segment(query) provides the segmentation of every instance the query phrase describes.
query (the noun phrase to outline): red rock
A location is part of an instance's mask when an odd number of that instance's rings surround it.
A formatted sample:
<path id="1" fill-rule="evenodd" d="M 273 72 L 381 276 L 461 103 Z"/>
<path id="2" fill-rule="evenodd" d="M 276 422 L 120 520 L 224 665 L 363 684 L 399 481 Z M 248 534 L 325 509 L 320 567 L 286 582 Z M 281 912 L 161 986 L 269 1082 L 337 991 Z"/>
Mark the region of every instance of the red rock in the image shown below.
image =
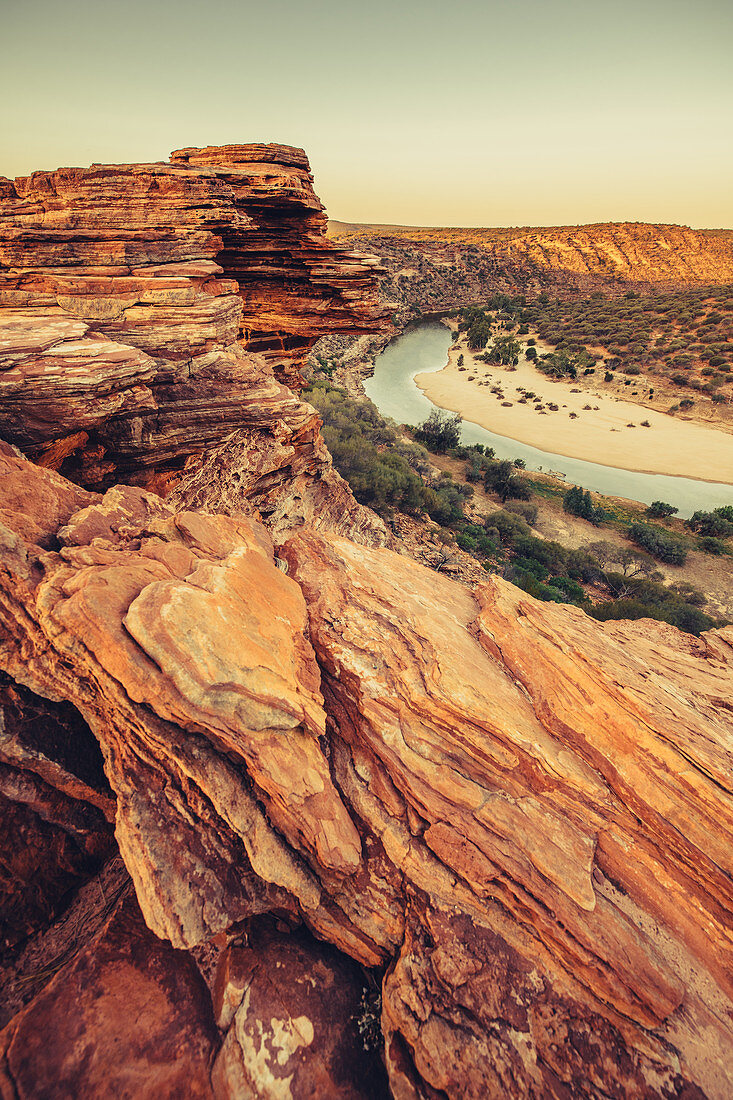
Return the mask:
<path id="1" fill-rule="evenodd" d="M 72 701 L 103 745 L 106 773 L 117 798 L 116 837 L 150 927 L 179 946 L 199 943 L 261 908 L 301 906 L 314 926 L 334 921 L 308 860 L 338 882 L 357 867 L 361 852 L 359 837 L 332 782 L 319 740 L 326 731 L 318 671 L 306 634 L 306 611 L 299 588 L 273 563 L 272 545 L 263 528 L 246 520 L 178 512 L 140 490 L 119 487 L 75 513 L 55 535 L 61 552 L 45 551 L 22 537 L 31 525 L 22 517 L 15 535 L 7 531 L 0 608 L 7 630 L 0 642 L 0 661 L 7 672 L 39 693 Z M 30 464 L 15 458 L 0 489 L 14 498 Z M 52 486 L 62 479 L 46 474 Z"/>
<path id="2" fill-rule="evenodd" d="M 505 582 L 495 581 L 470 592 L 395 555 L 305 533 L 290 539 L 282 550 L 305 594 L 331 728 L 333 773 L 361 829 L 372 888 L 379 881 L 388 898 L 370 910 L 364 888 L 354 883 L 362 926 L 388 955 L 401 934 L 382 919 L 396 901 L 407 913 L 408 934 L 399 962 L 385 984 L 385 1019 L 392 1086 L 396 1095 L 422 1095 L 420 1081 L 450 1096 L 521 1094 L 554 1095 L 553 1088 L 581 1092 L 590 1073 L 606 1095 L 682 1095 L 693 1081 L 709 1095 L 724 1096 L 729 1089 L 731 1033 L 722 1013 L 708 1005 L 731 1005 L 731 805 L 727 791 L 733 728 L 722 702 L 730 685 L 733 639 L 730 627 L 697 640 L 658 623 L 597 624 L 578 611 L 537 602 Z M 467 988 L 478 1005 L 487 999 L 486 982 L 499 1000 L 464 1013 L 457 989 Z M 485 967 L 497 952 L 508 960 L 505 976 Z M 528 1019 L 514 1024 L 501 997 L 509 998 Z M 457 950 L 469 926 L 475 930 L 476 946 Z M 383 871 L 384 856 L 401 875 L 398 886 Z M 557 1082 L 540 1068 L 549 1061 L 551 1050 Z"/>
<path id="3" fill-rule="evenodd" d="M 298 935 L 239 943 L 259 913 L 300 925 L 365 966 L 384 968 L 382 1024 L 391 1090 L 396 1097 L 566 1096 L 724 1098 L 731 1094 L 732 992 L 731 627 L 694 639 L 660 623 L 596 623 L 578 610 L 543 604 L 497 579 L 470 590 L 375 545 L 387 537 L 381 523 L 359 507 L 331 469 L 316 414 L 281 383 L 315 336 L 339 326 L 355 333 L 380 323 L 370 262 L 331 247 L 304 155 L 282 146 L 181 150 L 170 164 L 66 169 L 0 185 L 1 300 L 6 317 L 0 379 L 0 427 L 40 461 L 106 493 L 88 492 L 0 442 L 0 656 L 9 733 L 0 740 L 0 779 L 11 854 L 0 882 L 13 942 L 49 919 L 107 851 L 109 816 L 147 928 L 204 960 L 223 950 L 218 1017 L 227 1032 L 212 1078 L 219 1096 L 251 1091 L 358 1095 L 363 1082 L 343 1065 L 354 1036 L 345 1018 L 355 990 L 353 967 Z M 188 957 L 157 941 L 127 909 L 6 1027 L 2 1085 L 9 1094 L 119 1095 L 207 1095 L 216 1045 L 204 991 Z M 100 743 L 109 790 L 78 767 L 88 730 Z M 76 717 L 54 738 L 45 724 L 65 704 Z M 105 1068 L 119 1034 L 118 1077 Z M 289 973 L 286 991 L 273 991 L 277 970 Z"/>
<path id="4" fill-rule="evenodd" d="M 0 649 L 2 667 L 37 691 L 73 702 L 100 741 L 117 806 L 116 835 L 148 925 L 179 945 L 203 943 L 257 912 L 296 912 L 318 935 L 364 963 L 391 963 L 384 989 L 385 1052 L 395 1095 L 479 1096 L 486 1087 L 546 1095 L 593 1086 L 611 1096 L 684 1096 L 694 1087 L 721 1098 L 729 1088 L 730 918 L 730 719 L 724 707 L 733 656 L 730 628 L 695 639 L 656 623 L 597 624 L 576 610 L 538 603 L 501 580 L 470 591 L 400 556 L 304 530 L 283 545 L 290 577 L 275 567 L 267 534 L 252 521 L 180 511 L 138 489 L 119 487 L 75 510 L 61 478 L 13 456 L 5 455 L 8 500 L 19 500 L 28 469 L 56 502 L 46 510 L 63 524 L 55 533 L 27 511 L 5 538 L 0 605 L 7 632 Z"/>
<path id="5" fill-rule="evenodd" d="M 385 528 L 363 512 L 333 470 L 311 410 L 273 378 L 298 383 L 300 363 L 320 335 L 336 331 L 367 332 L 382 327 L 385 313 L 376 296 L 377 261 L 340 248 L 326 237 L 326 220 L 303 151 L 281 146 L 230 146 L 175 153 L 171 164 L 105 165 L 35 173 L 0 191 L 0 391 L 0 434 L 38 461 L 91 488 L 105 488 L 121 479 L 168 493 L 204 454 L 240 431 L 238 511 L 264 507 L 281 527 L 296 495 L 303 499 L 303 517 L 316 516 L 328 496 L 340 530 L 385 543 Z M 291 467 L 295 466 L 298 488 L 292 486 Z M 206 506 L 217 508 L 211 489 Z M 242 483 L 252 490 L 245 500 Z"/>
<path id="6" fill-rule="evenodd" d="M 324 943 L 320 944 L 300 929 L 286 936 L 260 924 L 249 929 L 246 947 L 230 947 L 221 958 L 217 979 L 215 1006 L 218 1024 L 226 1032 L 211 1075 L 217 1100 L 237 1100 L 241 1097 L 280 1098 L 340 1097 L 344 1100 L 380 1100 L 388 1094 L 386 1076 L 375 1038 L 379 1033 L 377 1014 L 358 967 Z"/>
<path id="7" fill-rule="evenodd" d="M 211 1098 L 210 1069 L 218 1039 L 212 1016 L 208 990 L 189 955 L 156 938 L 145 926 L 133 897 L 120 904 L 100 934 L 74 957 L 0 1034 L 0 1087 L 3 1095 L 20 1100 L 42 1097 L 79 1097 L 178 1100 L 182 1097 Z"/>

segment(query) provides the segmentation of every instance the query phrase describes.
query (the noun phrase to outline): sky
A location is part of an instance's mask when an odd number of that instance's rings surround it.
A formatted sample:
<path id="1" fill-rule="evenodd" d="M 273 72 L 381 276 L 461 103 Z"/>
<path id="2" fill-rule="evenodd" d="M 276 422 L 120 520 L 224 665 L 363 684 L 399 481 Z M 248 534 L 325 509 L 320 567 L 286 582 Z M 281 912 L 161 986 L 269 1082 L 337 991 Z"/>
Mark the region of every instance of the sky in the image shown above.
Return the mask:
<path id="1" fill-rule="evenodd" d="M 0 0 L 0 174 L 11 178 L 34 170 L 106 162 L 166 160 L 173 148 L 259 141 L 301 146 L 309 156 L 318 192 L 332 218 L 352 222 L 455 226 L 562 225 L 609 221 L 650 221 L 706 228 L 733 227 L 733 8 L 732 0 L 421 0 L 338 0 Z"/>

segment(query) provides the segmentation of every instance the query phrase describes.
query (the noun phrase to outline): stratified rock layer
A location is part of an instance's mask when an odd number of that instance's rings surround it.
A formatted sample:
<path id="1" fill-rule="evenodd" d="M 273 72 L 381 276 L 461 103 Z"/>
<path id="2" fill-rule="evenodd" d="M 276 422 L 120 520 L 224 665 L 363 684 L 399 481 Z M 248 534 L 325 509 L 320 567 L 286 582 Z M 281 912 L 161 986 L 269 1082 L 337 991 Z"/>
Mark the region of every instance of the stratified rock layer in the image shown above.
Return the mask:
<path id="1" fill-rule="evenodd" d="M 303 357 L 319 337 L 336 331 L 361 333 L 381 328 L 385 311 L 376 298 L 377 260 L 335 246 L 325 235 L 326 220 L 303 151 L 282 146 L 244 145 L 176 152 L 171 164 L 105 165 L 35 173 L 0 187 L 0 435 L 40 462 L 91 488 L 102 489 L 123 479 L 165 494 L 215 447 L 231 443 L 238 455 L 237 509 L 277 512 L 275 522 L 291 511 L 289 493 L 297 478 L 303 515 L 315 516 L 326 494 L 339 514 L 349 513 L 381 543 L 387 536 L 382 526 L 361 516 L 348 489 L 333 473 L 313 408 L 298 400 L 282 382 L 297 382 Z M 232 476 L 228 497 L 237 490 Z"/>
<path id="2" fill-rule="evenodd" d="M 624 1096 L 683 1095 L 690 1081 L 721 1097 L 730 1087 L 731 876 L 730 845 L 733 820 L 730 786 L 733 727 L 729 703 L 733 648 L 731 628 L 697 641 L 658 623 L 595 624 L 581 612 L 539 603 L 499 580 L 471 593 L 390 553 L 304 535 L 290 541 L 284 551 L 305 594 L 328 712 L 338 732 L 331 751 L 334 774 L 363 827 L 373 834 L 377 847 L 363 844 L 372 885 L 380 883 L 384 915 L 399 907 L 407 923 L 399 960 L 385 981 L 384 1025 L 395 1095 L 423 1095 L 415 1081 L 455 1096 L 554 1095 L 564 1087 L 583 1095 L 589 1078 L 599 1093 Z M 396 891 L 382 865 L 385 857 L 401 877 Z M 381 923 L 382 943 L 388 950 L 389 924 Z"/>
<path id="3" fill-rule="evenodd" d="M 729 627 L 695 639 L 657 622 L 598 624 L 577 610 L 539 603 L 505 582 L 492 579 L 472 592 L 400 556 L 304 529 L 274 551 L 264 528 L 246 519 L 181 510 L 137 489 L 117 486 L 102 497 L 75 488 L 4 450 L 0 665 L 30 691 L 72 703 L 100 742 L 116 804 L 116 836 L 148 927 L 177 946 L 206 950 L 218 936 L 237 937 L 247 918 L 265 911 L 306 923 L 316 935 L 366 966 L 384 967 L 382 1023 L 391 1089 L 396 1097 L 726 1097 L 731 1091 L 731 777 L 733 633 Z M 250 972 L 229 978 L 214 1087 L 222 1094 L 249 1075 L 262 1096 L 272 1084 L 273 1042 L 286 1043 L 285 1061 L 314 1056 L 313 1081 L 330 1062 L 304 1039 L 314 1018 L 296 1005 L 271 1014 L 283 1027 L 265 1026 L 266 1010 Z"/>
<path id="4" fill-rule="evenodd" d="M 333 222 L 329 230 L 335 239 L 376 250 L 398 280 L 390 292 L 413 297 L 418 282 L 422 309 L 453 309 L 458 301 L 471 302 L 498 289 L 522 289 L 538 294 L 542 289 L 565 296 L 597 290 L 616 292 L 622 289 L 726 284 L 733 282 L 733 230 L 694 230 L 686 226 L 644 223 L 602 223 L 576 226 L 508 228 L 420 228 L 380 225 L 355 225 Z"/>

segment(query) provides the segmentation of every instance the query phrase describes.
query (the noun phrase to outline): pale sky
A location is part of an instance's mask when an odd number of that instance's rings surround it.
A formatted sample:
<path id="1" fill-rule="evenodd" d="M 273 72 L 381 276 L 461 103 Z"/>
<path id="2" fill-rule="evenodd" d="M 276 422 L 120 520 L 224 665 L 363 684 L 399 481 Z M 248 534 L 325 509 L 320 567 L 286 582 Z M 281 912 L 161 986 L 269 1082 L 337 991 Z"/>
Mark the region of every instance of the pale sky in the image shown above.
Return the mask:
<path id="1" fill-rule="evenodd" d="M 680 223 L 700 227 L 733 227 L 733 2 L 726 0 L 429 0 L 407 3 L 396 0 L 96 0 L 0 0 L 0 174 L 11 177 L 42 169 L 102 162 L 166 160 L 171 150 L 184 146 L 259 141 L 301 145 L 309 155 L 318 192 L 332 218 L 348 221 L 463 226 L 551 225 L 624 220 Z"/>

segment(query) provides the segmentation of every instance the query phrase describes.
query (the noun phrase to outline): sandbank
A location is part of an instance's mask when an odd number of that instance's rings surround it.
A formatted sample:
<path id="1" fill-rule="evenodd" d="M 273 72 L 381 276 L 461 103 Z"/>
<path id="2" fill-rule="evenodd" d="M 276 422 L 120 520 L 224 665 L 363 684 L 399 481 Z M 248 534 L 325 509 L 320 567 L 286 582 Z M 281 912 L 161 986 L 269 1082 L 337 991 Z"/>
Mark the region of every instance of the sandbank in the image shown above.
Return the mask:
<path id="1" fill-rule="evenodd" d="M 554 454 L 627 470 L 733 484 L 733 435 L 705 426 L 586 389 L 581 389 L 576 382 L 551 380 L 522 358 L 514 370 L 477 361 L 461 340 L 460 346 L 450 348 L 448 363 L 441 371 L 417 374 L 414 382 L 435 405 L 460 414 L 464 419 L 497 434 Z M 533 392 L 541 401 L 546 412 L 537 412 L 534 399 L 520 405 L 522 389 Z M 462 354 L 465 371 L 458 370 L 458 355 Z M 500 387 L 503 395 L 492 394 L 491 387 Z M 558 405 L 558 411 L 549 411 L 549 404 Z"/>

